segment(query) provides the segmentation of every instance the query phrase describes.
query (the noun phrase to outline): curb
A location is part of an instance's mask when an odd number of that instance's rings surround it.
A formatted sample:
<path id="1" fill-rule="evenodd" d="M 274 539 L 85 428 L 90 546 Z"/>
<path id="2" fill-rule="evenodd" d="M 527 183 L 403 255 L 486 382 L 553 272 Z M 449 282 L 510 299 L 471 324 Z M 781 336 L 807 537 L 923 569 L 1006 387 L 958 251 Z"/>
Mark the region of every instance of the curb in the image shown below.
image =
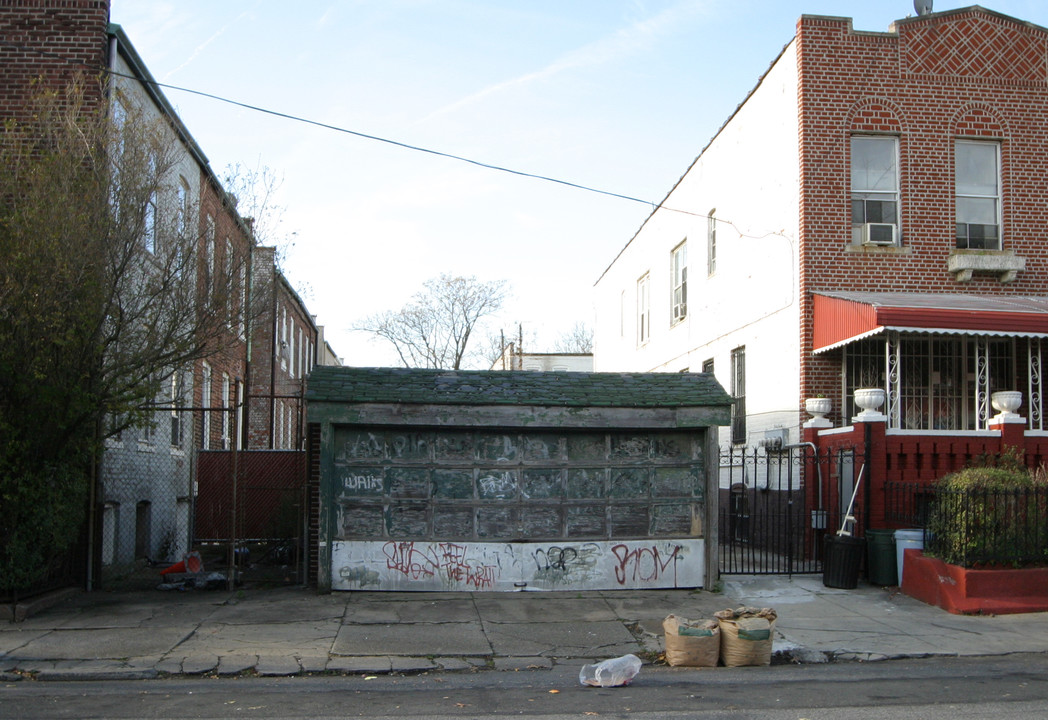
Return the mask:
<path id="1" fill-rule="evenodd" d="M 4 621 L 19 623 L 67 600 L 81 593 L 79 588 L 69 587 L 34 596 L 24 601 L 13 604 L 6 604 L 0 605 L 0 622 Z"/>

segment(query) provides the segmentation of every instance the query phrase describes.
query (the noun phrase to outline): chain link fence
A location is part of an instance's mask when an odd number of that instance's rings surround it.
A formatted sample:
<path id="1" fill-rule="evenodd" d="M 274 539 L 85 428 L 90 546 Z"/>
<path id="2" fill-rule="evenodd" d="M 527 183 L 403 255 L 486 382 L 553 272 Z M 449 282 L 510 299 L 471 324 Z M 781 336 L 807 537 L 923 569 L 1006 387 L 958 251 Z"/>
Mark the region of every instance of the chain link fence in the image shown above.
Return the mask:
<path id="1" fill-rule="evenodd" d="M 230 584 L 243 582 L 304 583 L 306 576 L 306 536 L 309 510 L 306 486 L 306 458 L 300 442 L 303 402 L 300 397 L 280 399 L 279 407 L 291 409 L 279 418 L 280 449 L 268 448 L 277 443 L 254 440 L 240 426 L 242 414 L 234 409 L 248 403 L 233 403 L 227 408 L 158 408 L 151 426 L 127 430 L 105 441 L 100 470 L 93 537 L 94 566 L 100 570 L 102 587 L 137 581 L 144 586 L 160 584 L 160 572 L 181 561 L 188 552 L 200 552 L 204 573 L 221 573 Z"/>

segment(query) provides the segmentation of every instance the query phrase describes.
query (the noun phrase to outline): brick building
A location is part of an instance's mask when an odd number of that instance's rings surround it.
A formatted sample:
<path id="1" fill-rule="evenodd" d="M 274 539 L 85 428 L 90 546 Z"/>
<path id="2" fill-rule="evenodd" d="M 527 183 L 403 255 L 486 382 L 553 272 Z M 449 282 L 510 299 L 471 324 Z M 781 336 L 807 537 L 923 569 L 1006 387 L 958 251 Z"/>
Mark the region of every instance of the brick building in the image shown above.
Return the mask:
<path id="1" fill-rule="evenodd" d="M 799 441 L 805 399 L 822 395 L 831 400 L 830 421 L 845 422 L 855 413 L 854 390 L 871 386 L 885 389 L 888 430 L 984 430 L 991 416 L 990 395 L 997 390 L 1020 390 L 1029 430 L 1043 431 L 1042 359 L 1048 335 L 1048 249 L 1042 236 L 1048 221 L 1048 131 L 1043 120 L 1048 97 L 1048 30 L 977 6 L 898 20 L 885 32 L 856 32 L 847 18 L 802 16 L 795 34 L 757 85 L 603 274 L 596 286 L 595 368 L 599 371 L 712 371 L 735 398 L 732 425 L 721 442 Z"/>
<path id="2" fill-rule="evenodd" d="M 243 411 L 232 414 L 229 409 L 243 400 L 248 359 L 247 331 L 250 318 L 248 270 L 256 245 L 250 226 L 237 212 L 235 203 L 208 168 L 201 172 L 199 209 L 199 245 L 197 275 L 198 297 L 202 299 L 198 312 L 216 315 L 225 320 L 212 342 L 213 350 L 196 364 L 194 382 L 194 406 L 202 409 L 197 420 L 197 430 L 200 450 L 228 450 L 234 442 L 238 449 L 243 448 Z"/>
<path id="3" fill-rule="evenodd" d="M 95 532 L 88 551 L 100 566 L 125 567 L 142 558 L 158 561 L 176 560 L 200 538 L 193 532 L 203 510 L 197 496 L 201 452 L 247 447 L 250 405 L 244 402 L 250 381 L 263 375 L 269 382 L 256 384 L 255 391 L 301 397 L 303 376 L 312 366 L 317 344 L 316 327 L 304 304 L 273 265 L 271 249 L 257 246 L 250 221 L 239 214 L 235 198 L 226 192 L 207 159 L 120 26 L 109 23 L 109 0 L 21 0 L 0 11 L 0 120 L 18 118 L 40 86 L 60 89 L 79 77 L 86 79 L 87 112 L 108 113 L 116 127 L 158 126 L 173 156 L 146 211 L 142 243 L 149 253 L 163 245 L 165 232 L 187 239 L 196 246 L 195 261 L 183 276 L 188 294 L 197 293 L 186 307 L 219 323 L 197 323 L 208 330 L 205 355 L 188 367 L 172 367 L 157 398 L 152 420 L 108 438 L 99 464 Z M 292 405 L 278 404 L 281 419 L 267 423 L 258 448 L 298 448 L 301 402 Z"/>
<path id="4" fill-rule="evenodd" d="M 6 6 L 0 14 L 0 65 L 3 69 L 0 79 L 0 116 L 11 117 L 19 115 L 34 90 L 41 82 L 50 87 L 60 87 L 70 82 L 79 72 L 106 67 L 109 59 L 109 0 L 71 0 L 66 2 L 46 1 L 19 3 L 17 9 Z M 88 88 L 96 93 L 92 99 L 100 103 L 99 87 Z"/>
<path id="5" fill-rule="evenodd" d="M 258 247 L 254 254 L 252 272 L 257 304 L 251 323 L 251 353 L 247 428 L 249 449 L 303 449 L 303 395 L 306 376 L 318 362 L 318 329 L 304 302 L 287 280 L 277 265 L 274 248 Z"/>

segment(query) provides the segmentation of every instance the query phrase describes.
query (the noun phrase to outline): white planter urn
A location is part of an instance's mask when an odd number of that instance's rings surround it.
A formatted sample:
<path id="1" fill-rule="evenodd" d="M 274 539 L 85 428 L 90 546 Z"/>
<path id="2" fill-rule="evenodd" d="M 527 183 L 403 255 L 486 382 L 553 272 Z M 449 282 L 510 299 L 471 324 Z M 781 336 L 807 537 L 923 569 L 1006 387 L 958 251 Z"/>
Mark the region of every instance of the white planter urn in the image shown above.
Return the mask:
<path id="1" fill-rule="evenodd" d="M 816 419 L 825 419 L 825 417 L 832 409 L 832 402 L 829 398 L 821 397 L 811 398 L 805 400 L 805 410 Z"/>
<path id="2" fill-rule="evenodd" d="M 883 388 L 859 388 L 854 391 L 854 399 L 855 403 L 861 410 L 857 419 L 879 419 L 883 417 L 879 411 L 885 400 L 885 392 Z"/>
<path id="3" fill-rule="evenodd" d="M 991 405 L 1001 414 L 997 417 L 1008 418 L 1019 417 L 1015 411 L 1020 407 L 1022 401 L 1022 392 L 1018 391 L 999 391 L 991 394 Z"/>

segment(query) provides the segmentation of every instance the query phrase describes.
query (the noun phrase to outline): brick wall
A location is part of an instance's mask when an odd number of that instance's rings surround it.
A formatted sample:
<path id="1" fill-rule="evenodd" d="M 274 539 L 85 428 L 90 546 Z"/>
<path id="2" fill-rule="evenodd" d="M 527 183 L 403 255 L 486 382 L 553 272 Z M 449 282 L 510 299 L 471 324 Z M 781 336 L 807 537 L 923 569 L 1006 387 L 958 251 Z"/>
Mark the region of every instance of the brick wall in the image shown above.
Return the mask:
<path id="1" fill-rule="evenodd" d="M 1044 60 L 1048 46 L 1048 34 L 1043 29 L 982 9 L 966 9 L 899 21 L 895 33 L 855 33 L 847 19 L 805 16 L 798 23 L 798 98 L 801 194 L 801 335 L 802 397 L 839 391 L 839 355 L 812 357 L 812 291 L 906 291 L 1020 295 L 1043 294 L 1048 274 L 1048 207 L 1042 199 L 1048 194 L 1048 126 L 1043 119 L 1048 101 L 1048 72 Z M 1002 247 L 1027 260 L 1016 281 L 1003 285 L 995 275 L 976 273 L 970 282 L 958 282 L 947 270 L 947 259 L 954 246 L 953 145 L 961 137 L 992 138 L 1001 144 Z M 851 245 L 849 207 L 849 137 L 854 133 L 886 133 L 899 137 L 901 248 L 867 248 Z"/>
<path id="2" fill-rule="evenodd" d="M 252 348 L 249 394 L 248 447 L 252 449 L 304 449 L 303 427 L 304 405 L 301 399 L 307 374 L 315 363 L 318 343 L 318 330 L 303 302 L 284 277 L 276 264 L 274 247 L 256 247 L 253 267 L 253 284 L 259 304 L 253 319 L 251 338 Z"/>
<path id="3" fill-rule="evenodd" d="M 239 322 L 240 313 L 239 266 L 247 261 L 251 239 L 245 231 L 234 208 L 228 205 L 225 193 L 217 189 L 203 170 L 201 180 L 198 263 L 198 297 L 209 298 L 199 304 L 199 312 L 208 313 L 219 320 L 217 336 L 208 339 L 212 349 L 205 359 L 211 370 L 211 390 L 209 398 L 203 398 L 202 361 L 197 363 L 194 391 L 196 407 L 222 408 L 223 404 L 223 382 L 227 375 L 230 383 L 229 404 L 235 401 L 237 381 L 243 382 L 246 376 L 247 346 Z M 222 449 L 222 415 L 213 411 L 209 424 L 208 448 Z M 233 288 L 227 288 L 224 283 L 231 273 L 234 281 Z M 227 260 L 227 238 L 234 255 Z M 202 415 L 197 430 L 203 432 Z M 213 248 L 209 249 L 209 239 L 214 236 Z M 208 254 L 214 252 L 213 262 L 209 263 Z"/>
<path id="4" fill-rule="evenodd" d="M 0 67 L 0 117 L 18 116 L 39 80 L 52 87 L 64 85 L 79 72 L 92 77 L 98 76 L 98 70 L 108 64 L 107 33 L 109 17 L 109 0 L 5 0 L 0 15 Z M 92 85 L 90 89 L 100 98 L 99 85 Z"/>

